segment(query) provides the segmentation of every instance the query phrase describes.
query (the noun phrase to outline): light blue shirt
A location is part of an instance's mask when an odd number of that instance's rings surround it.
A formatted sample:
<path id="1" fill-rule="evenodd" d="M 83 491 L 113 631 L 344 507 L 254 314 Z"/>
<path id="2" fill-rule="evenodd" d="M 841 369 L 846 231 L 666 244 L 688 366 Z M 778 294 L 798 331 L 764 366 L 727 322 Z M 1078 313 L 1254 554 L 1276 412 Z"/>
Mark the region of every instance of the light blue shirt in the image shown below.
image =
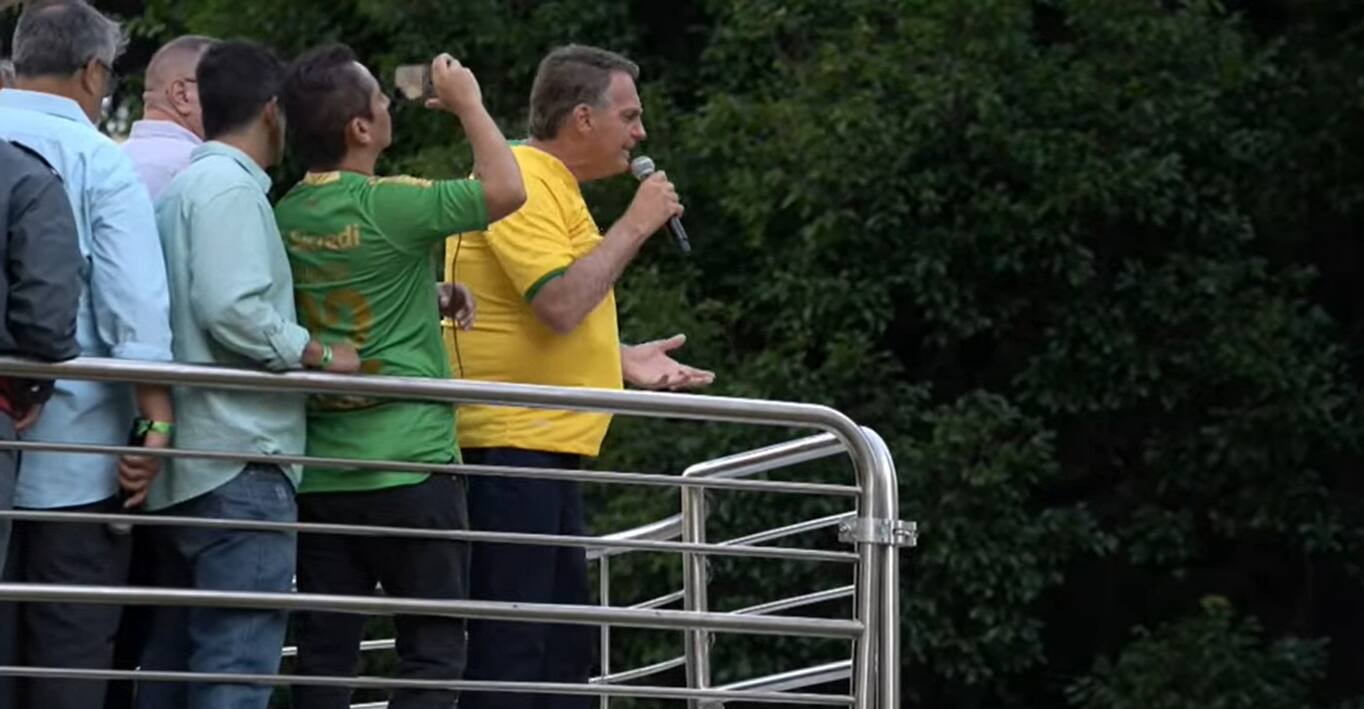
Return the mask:
<path id="1" fill-rule="evenodd" d="M 193 151 L 191 165 L 173 180 L 157 204 L 157 222 L 165 252 L 171 292 L 171 323 L 175 333 L 174 352 L 176 361 L 234 367 L 263 367 L 274 370 L 298 369 L 310 333 L 297 324 L 291 270 L 267 194 L 272 180 L 248 155 L 224 143 L 211 141 Z M 175 387 L 176 428 L 175 447 L 266 455 L 303 455 L 305 446 L 305 395 Z M 148 509 L 162 509 L 212 491 L 236 477 L 246 465 L 240 462 L 179 459 L 172 461 L 152 485 L 147 502 Z M 295 466 L 283 466 L 296 487 L 301 472 Z"/>
<path id="2" fill-rule="evenodd" d="M 191 152 L 204 142 L 191 131 L 171 121 L 157 120 L 140 120 L 132 125 L 129 139 L 121 147 L 130 158 L 154 201 L 158 199 L 175 176 L 188 167 L 191 161 Z"/>
<path id="3" fill-rule="evenodd" d="M 163 361 L 171 358 L 166 272 L 150 199 L 130 160 L 113 141 L 99 132 L 75 101 L 51 94 L 7 89 L 0 91 L 0 138 L 21 143 L 42 155 L 62 176 L 77 226 L 84 284 L 77 319 L 77 339 L 82 355 Z M 65 380 L 59 381 L 37 424 L 21 436 L 24 440 L 125 445 L 135 412 L 129 385 Z M 16 507 L 51 508 L 88 504 L 111 497 L 117 490 L 116 461 L 113 457 L 51 453 L 25 453 L 17 480 Z"/>

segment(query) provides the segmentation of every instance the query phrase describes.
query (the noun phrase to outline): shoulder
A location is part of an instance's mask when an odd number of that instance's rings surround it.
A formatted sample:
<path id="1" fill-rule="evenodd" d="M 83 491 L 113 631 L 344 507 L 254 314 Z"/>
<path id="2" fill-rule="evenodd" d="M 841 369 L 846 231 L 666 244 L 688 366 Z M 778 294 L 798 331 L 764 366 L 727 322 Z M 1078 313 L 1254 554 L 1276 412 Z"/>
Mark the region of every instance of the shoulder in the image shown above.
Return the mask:
<path id="1" fill-rule="evenodd" d="M 88 157 L 88 164 L 100 179 L 99 185 L 107 185 L 111 187 L 124 187 L 129 183 L 142 184 L 132 158 L 116 143 L 106 136 L 98 133 L 87 141 L 84 150 Z"/>
<path id="2" fill-rule="evenodd" d="M 60 175 L 52 165 L 39 153 L 27 147 L 21 143 L 13 143 L 0 139 L 0 165 L 4 165 L 4 172 L 14 177 L 48 179 L 60 181 Z"/>
<path id="3" fill-rule="evenodd" d="M 373 187 L 387 187 L 391 186 L 415 189 L 430 189 L 438 185 L 438 181 L 406 175 L 397 175 L 395 176 L 371 177 L 368 181 L 369 185 Z"/>
<path id="4" fill-rule="evenodd" d="M 206 156 L 195 161 L 175 178 L 167 192 L 167 196 L 173 195 L 184 204 L 191 206 L 200 206 L 229 204 L 245 207 L 263 203 L 268 207 L 268 199 L 257 183 L 244 173 L 229 159 L 220 160 L 217 156 Z"/>

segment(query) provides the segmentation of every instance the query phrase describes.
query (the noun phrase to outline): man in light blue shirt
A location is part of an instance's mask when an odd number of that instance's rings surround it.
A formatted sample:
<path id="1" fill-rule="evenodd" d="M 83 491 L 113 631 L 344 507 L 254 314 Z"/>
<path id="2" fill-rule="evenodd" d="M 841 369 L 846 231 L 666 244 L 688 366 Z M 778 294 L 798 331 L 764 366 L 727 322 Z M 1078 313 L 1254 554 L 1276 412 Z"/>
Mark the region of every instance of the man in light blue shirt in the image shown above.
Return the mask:
<path id="1" fill-rule="evenodd" d="M 142 119 L 133 123 L 129 138 L 123 145 L 123 150 L 132 160 L 153 200 L 157 200 L 175 176 L 189 166 L 192 151 L 203 143 L 203 124 L 195 71 L 202 54 L 216 41 L 206 37 L 190 35 L 174 39 L 159 49 L 150 60 L 145 73 L 144 110 Z"/>
<path id="2" fill-rule="evenodd" d="M 165 267 L 149 198 L 127 156 L 94 126 L 103 100 L 115 83 L 111 67 L 122 45 L 121 27 L 81 1 L 60 0 L 31 5 L 20 18 L 12 41 L 18 87 L 0 91 L 0 138 L 20 143 L 40 154 L 62 177 L 77 225 L 83 283 L 77 319 L 77 342 L 83 355 L 169 361 L 171 340 Z M 88 512 L 116 511 L 139 504 L 159 466 L 154 459 L 29 452 L 23 457 L 17 480 L 15 507 Z M 161 428 L 147 437 L 148 446 L 168 445 L 172 408 L 166 388 L 60 380 L 39 421 L 22 436 L 29 440 L 123 445 L 137 410 Z M 109 534 L 103 525 L 24 522 L 15 524 L 8 577 L 32 583 L 119 584 L 126 578 L 128 539 Z M 28 603 L 22 606 L 16 623 L 0 617 L 0 634 L 19 634 L 9 658 L 0 641 L 0 662 L 104 670 L 110 663 L 111 637 L 119 619 L 119 607 L 83 604 Z M 48 679 L 19 682 L 21 698 L 16 705 L 56 709 L 97 706 L 102 700 L 104 681 Z M 125 502 L 116 497 L 120 487 L 131 496 Z"/>
<path id="3" fill-rule="evenodd" d="M 341 372 L 358 372 L 359 358 L 351 344 L 319 342 L 297 323 L 290 266 L 266 194 L 272 182 L 263 169 L 279 162 L 284 146 L 284 115 L 276 97 L 283 82 L 284 66 L 268 49 L 246 42 L 226 42 L 213 45 L 200 60 L 197 77 L 207 143 L 193 151 L 191 166 L 173 180 L 156 207 L 169 276 L 176 361 L 287 370 L 305 366 Z M 177 459 L 154 485 L 147 505 L 168 515 L 289 522 L 297 519 L 294 491 L 300 470 L 268 462 L 272 455 L 304 453 L 305 405 L 304 396 L 270 392 L 220 391 L 176 387 L 177 448 L 228 451 L 254 456 L 252 463 Z M 287 617 L 283 611 L 206 608 L 158 608 L 142 669 L 270 675 L 278 670 Z M 291 533 L 163 526 L 154 532 L 159 562 L 181 570 L 178 584 L 204 590 L 289 592 L 294 569 L 295 537 Z M 137 706 L 143 709 L 266 709 L 270 687 L 200 683 L 188 687 L 146 682 L 137 692 Z"/>

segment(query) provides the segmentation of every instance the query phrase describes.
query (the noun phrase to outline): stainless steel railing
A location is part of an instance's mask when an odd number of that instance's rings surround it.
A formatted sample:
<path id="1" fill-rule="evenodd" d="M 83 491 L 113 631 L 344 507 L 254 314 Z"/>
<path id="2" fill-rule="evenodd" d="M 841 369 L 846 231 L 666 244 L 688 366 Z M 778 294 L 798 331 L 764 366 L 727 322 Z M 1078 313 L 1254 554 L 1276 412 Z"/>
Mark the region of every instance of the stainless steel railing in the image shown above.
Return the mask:
<path id="1" fill-rule="evenodd" d="M 101 454 L 135 453 L 179 457 L 313 464 L 352 469 L 420 470 L 441 474 L 497 475 L 681 488 L 683 513 L 638 530 L 602 537 L 464 532 L 159 517 L 155 515 L 74 515 L 56 512 L 8 511 L 0 515 L 20 519 L 127 521 L 136 524 L 209 524 L 247 529 L 286 529 L 303 532 L 429 536 L 453 539 L 586 547 L 602 566 L 604 606 L 573 606 L 323 595 L 203 591 L 176 589 L 0 583 L 0 601 L 55 601 L 85 603 L 128 603 L 329 611 L 346 613 L 435 615 L 683 630 L 684 657 L 659 665 L 687 666 L 688 687 L 643 686 L 623 683 L 655 674 L 659 666 L 609 673 L 609 633 L 603 637 L 603 677 L 588 685 L 462 681 L 423 681 L 365 677 L 263 676 L 0 667 L 0 675 L 117 679 L 302 684 L 390 689 L 401 687 L 689 700 L 693 705 L 741 701 L 887 708 L 899 706 L 898 548 L 914 543 L 913 526 L 899 522 L 894 463 L 882 439 L 833 409 L 817 405 L 653 392 L 633 392 L 303 372 L 275 374 L 249 370 L 91 358 L 54 365 L 0 357 L 0 376 L 94 380 L 304 393 L 339 393 L 386 398 L 608 412 L 617 414 L 816 429 L 823 434 L 695 465 L 682 476 L 347 460 L 183 450 L 152 451 L 113 446 L 0 441 L 0 449 L 55 450 Z M 726 613 L 709 612 L 705 559 L 712 555 L 774 558 L 855 565 L 854 583 Z M 851 660 L 715 688 L 710 687 L 709 640 L 712 633 L 776 634 L 851 639 L 855 645 Z M 706 542 L 704 492 L 711 489 L 856 498 L 856 511 L 716 544 Z M 612 556 L 641 551 L 682 553 L 684 590 L 626 608 L 609 606 L 609 567 Z M 856 486 L 745 479 L 753 474 L 840 453 L 851 457 Z M 855 553 L 759 546 L 763 541 L 836 525 Z M 852 595 L 855 617 L 844 620 L 767 614 Z M 811 694 L 791 691 L 850 676 L 851 694 Z M 681 600 L 684 610 L 666 610 L 663 606 Z"/>

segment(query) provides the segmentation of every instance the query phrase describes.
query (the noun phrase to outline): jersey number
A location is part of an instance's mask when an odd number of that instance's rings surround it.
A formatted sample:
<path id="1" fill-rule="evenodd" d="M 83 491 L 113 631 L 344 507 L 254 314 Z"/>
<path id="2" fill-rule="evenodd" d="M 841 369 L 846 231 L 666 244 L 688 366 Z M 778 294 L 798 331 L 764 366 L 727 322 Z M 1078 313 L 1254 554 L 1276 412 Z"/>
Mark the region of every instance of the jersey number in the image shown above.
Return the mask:
<path id="1" fill-rule="evenodd" d="M 331 289 L 324 295 L 302 291 L 298 292 L 298 302 L 305 320 L 313 328 L 334 333 L 344 336 L 358 347 L 363 346 L 369 338 L 373 325 L 373 312 L 367 299 L 354 289 Z"/>

